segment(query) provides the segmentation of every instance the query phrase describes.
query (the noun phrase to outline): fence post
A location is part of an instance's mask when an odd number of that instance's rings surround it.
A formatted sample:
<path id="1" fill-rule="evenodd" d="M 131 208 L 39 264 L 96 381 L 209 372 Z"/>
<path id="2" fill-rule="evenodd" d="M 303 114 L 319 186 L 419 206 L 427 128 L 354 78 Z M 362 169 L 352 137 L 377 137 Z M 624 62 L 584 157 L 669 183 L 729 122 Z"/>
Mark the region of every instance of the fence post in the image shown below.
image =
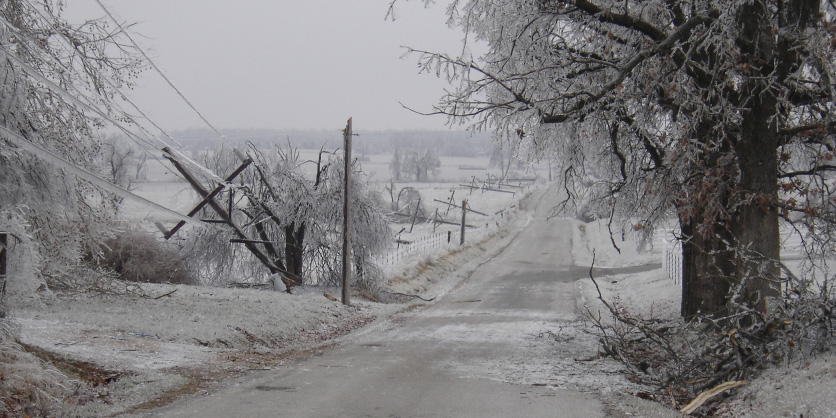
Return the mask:
<path id="1" fill-rule="evenodd" d="M 467 201 L 465 198 L 462 202 L 462 213 L 461 232 L 460 245 L 463 246 L 465 242 L 466 217 L 467 207 Z"/>
<path id="2" fill-rule="evenodd" d="M 413 231 L 414 226 L 418 213 L 420 207 L 421 199 L 420 197 L 419 197 L 415 210 L 410 229 L 410 231 L 408 232 L 412 233 Z"/>

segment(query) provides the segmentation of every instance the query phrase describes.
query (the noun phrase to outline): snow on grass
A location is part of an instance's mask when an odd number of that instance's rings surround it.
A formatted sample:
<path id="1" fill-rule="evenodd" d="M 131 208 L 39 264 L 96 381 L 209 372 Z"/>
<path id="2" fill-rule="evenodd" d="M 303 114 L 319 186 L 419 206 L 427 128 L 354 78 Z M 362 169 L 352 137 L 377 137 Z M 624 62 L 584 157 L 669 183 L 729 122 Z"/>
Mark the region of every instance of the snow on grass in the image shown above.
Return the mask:
<path id="1" fill-rule="evenodd" d="M 661 263 L 665 248 L 660 234 L 655 235 L 654 240 L 643 245 L 640 241 L 638 233 L 629 230 L 613 229 L 611 234 L 606 220 L 600 220 L 587 223 L 577 220 L 573 220 L 575 226 L 573 230 L 573 257 L 577 266 L 591 266 L 594 255 L 595 265 L 601 267 L 622 267 Z"/>
<path id="2" fill-rule="evenodd" d="M 60 399 L 69 393 L 71 381 L 54 368 L 45 365 L 33 355 L 25 352 L 21 346 L 14 340 L 15 332 L 13 324 L 5 319 L 0 319 L 0 416 L 7 417 L 29 415 L 48 416 L 55 413 L 56 409 L 61 405 Z"/>
<path id="3" fill-rule="evenodd" d="M 625 307 L 631 314 L 648 319 L 666 319 L 678 317 L 680 308 L 681 286 L 669 278 L 661 268 L 641 273 L 608 275 L 595 277 L 598 286 L 605 301 L 616 307 Z M 597 290 L 592 280 L 587 277 L 582 279 L 578 282 L 582 297 L 582 306 L 597 316 L 599 312 L 602 318 L 609 319 L 610 314 L 598 298 Z"/>
<path id="4" fill-rule="evenodd" d="M 369 322 L 388 307 L 362 302 L 346 307 L 323 296 L 321 288 L 290 295 L 281 292 L 174 285 L 142 284 L 142 290 L 146 296 L 56 292 L 57 297 L 38 306 L 19 307 L 12 312 L 12 319 L 21 325 L 18 337 L 24 344 L 41 348 L 62 357 L 93 363 L 100 368 L 128 374 L 107 387 L 112 396 L 105 402 L 95 402 L 78 407 L 80 411 L 97 411 L 93 415 L 116 413 L 129 406 L 138 404 L 190 383 L 188 370 L 207 369 L 214 373 L 268 366 L 246 363 L 232 363 L 242 352 L 268 354 L 320 344 Z"/>
<path id="5" fill-rule="evenodd" d="M 836 417 L 836 355 L 829 353 L 810 360 L 796 367 L 783 367 L 769 370 L 756 380 L 739 391 L 734 398 L 717 413 L 719 417 L 759 418 L 784 417 Z"/>
<path id="6" fill-rule="evenodd" d="M 39 307 L 23 308 L 14 313 L 17 320 L 22 323 L 21 341 L 38 345 L 60 347 L 65 351 L 86 359 L 108 362 L 96 349 L 101 345 L 109 346 L 116 353 L 141 346 L 158 353 L 154 365 L 132 354 L 119 358 L 117 353 L 113 366 L 117 366 L 127 361 L 134 369 L 163 368 L 182 364 L 182 359 L 165 360 L 159 353 L 178 352 L 199 362 L 215 349 L 281 348 L 302 330 L 312 330 L 329 321 L 343 319 L 365 309 L 360 305 L 351 308 L 327 299 L 319 292 L 311 291 L 296 295 L 269 291 L 158 284 L 143 284 L 142 288 L 149 297 L 101 295 L 90 293 L 60 294 L 57 299 Z M 190 345 L 196 348 L 185 350 L 180 347 L 167 349 L 167 344 Z M 154 297 L 172 292 L 170 295 L 158 299 Z M 85 352 L 84 347 L 91 347 L 91 352 Z"/>

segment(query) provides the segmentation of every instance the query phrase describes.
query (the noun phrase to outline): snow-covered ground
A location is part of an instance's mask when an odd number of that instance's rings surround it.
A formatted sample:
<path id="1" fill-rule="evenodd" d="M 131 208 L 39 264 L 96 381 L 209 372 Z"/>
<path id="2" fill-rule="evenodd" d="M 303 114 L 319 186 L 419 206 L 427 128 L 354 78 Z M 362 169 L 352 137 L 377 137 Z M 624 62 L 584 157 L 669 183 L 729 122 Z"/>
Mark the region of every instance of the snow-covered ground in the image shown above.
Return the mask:
<path id="1" fill-rule="evenodd" d="M 37 347 L 64 358 L 94 364 L 96 368 L 120 378 L 108 386 L 109 397 L 86 404 L 72 412 L 86 416 L 101 416 L 121 412 L 128 408 L 159 398 L 169 391 L 190 387 L 185 393 L 207 385 L 213 380 L 238 373 L 278 366 L 294 351 L 311 349 L 368 323 L 383 312 L 391 311 L 395 306 L 358 302 L 349 308 L 326 298 L 322 289 L 304 291 L 294 295 L 270 291 L 147 284 L 142 286 L 143 295 L 109 295 L 57 292 L 55 297 L 35 306 L 20 307 L 12 312 L 11 318 L 20 324 L 19 340 L 26 345 Z"/>

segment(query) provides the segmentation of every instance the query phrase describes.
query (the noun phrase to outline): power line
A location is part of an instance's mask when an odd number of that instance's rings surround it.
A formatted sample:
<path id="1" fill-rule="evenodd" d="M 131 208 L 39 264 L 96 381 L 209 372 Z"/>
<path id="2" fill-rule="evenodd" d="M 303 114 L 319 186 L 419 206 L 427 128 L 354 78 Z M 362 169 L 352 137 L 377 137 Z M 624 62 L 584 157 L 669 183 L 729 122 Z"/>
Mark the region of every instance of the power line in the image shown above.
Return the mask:
<path id="1" fill-rule="evenodd" d="M 291 131 L 277 130 L 276 132 L 260 130 L 253 134 L 242 133 L 231 135 L 223 135 L 228 140 L 268 138 L 280 136 L 293 136 L 318 137 L 322 136 L 335 135 L 334 132 L 325 130 L 319 131 L 311 131 L 299 130 Z M 394 137 L 412 135 L 434 135 L 439 136 L 443 135 L 466 136 L 473 136 L 469 131 L 399 131 L 395 132 L 381 131 L 369 131 L 364 133 L 364 132 L 355 133 L 354 136 L 367 137 Z M 179 135 L 176 137 L 180 140 L 205 139 L 205 136 L 199 135 L 195 135 L 183 136 Z"/>
<path id="2" fill-rule="evenodd" d="M 183 221 L 196 225 L 206 226 L 203 222 L 184 215 L 123 189 L 72 163 L 44 148 L 27 140 L 23 137 L 0 125 L 0 136 L 20 148 L 31 153 L 41 159 L 64 169 L 80 178 L 89 182 L 111 193 L 146 206 L 157 211 L 163 212 Z"/>
<path id="3" fill-rule="evenodd" d="M 152 120 L 111 81 L 109 77 L 105 76 L 96 65 L 89 63 L 87 58 L 67 36 L 64 32 L 59 30 L 54 17 L 45 13 L 38 7 L 26 0 L 26 4 L 46 22 L 61 41 L 66 51 L 76 56 L 86 63 L 86 68 L 91 70 L 125 101 L 131 105 L 136 111 L 156 128 L 181 148 L 183 147 Z M 32 47 L 39 49 L 57 65 L 69 72 L 74 71 L 59 59 L 53 56 L 42 43 L 35 42 L 19 33 L 18 29 L 4 19 L 4 22 L 21 42 L 26 42 Z M 117 103 L 112 103 L 136 126 L 149 138 L 156 140 L 165 146 L 171 145 L 150 132 L 137 122 L 135 118 L 126 111 Z M 138 139 L 153 149 L 159 147 L 134 135 L 125 134 L 131 139 Z M 79 92 L 75 85 L 70 83 L 69 86 L 81 97 L 86 97 L 83 93 Z M 106 119 L 124 131 L 112 118 Z"/>
<path id="4" fill-rule="evenodd" d="M 125 30 L 123 26 L 104 5 L 100 0 L 95 0 L 102 9 L 119 28 L 120 30 L 132 44 L 137 51 L 141 53 L 146 60 L 169 85 L 184 101 L 222 140 L 226 141 L 224 135 L 212 124 L 197 109 L 174 84 L 135 41 L 131 35 Z"/>
<path id="5" fill-rule="evenodd" d="M 138 128 L 149 138 L 156 140 L 165 147 L 169 147 L 177 157 L 217 181 L 223 183 L 222 179 L 213 172 L 175 148 L 183 148 L 176 140 L 148 116 L 132 101 L 105 75 L 99 70 L 97 65 L 88 62 L 86 57 L 64 33 L 58 30 L 54 17 L 47 14 L 27 0 L 26 4 L 46 22 L 52 28 L 54 33 L 59 34 L 58 38 L 63 41 L 64 47 L 68 52 L 76 54 L 83 61 L 87 62 L 87 68 L 93 70 L 103 82 L 120 95 L 121 99 L 128 103 L 147 121 L 178 146 L 173 146 L 164 140 L 151 133 L 117 103 L 113 103 L 132 124 Z M 157 147 L 129 130 L 104 112 L 96 108 L 91 104 L 82 103 L 83 106 L 108 121 L 124 133 L 127 137 L 135 142 L 140 141 L 153 148 Z M 46 56 L 50 57 L 54 63 L 68 71 L 73 71 L 62 62 L 56 58 L 40 43 L 33 43 L 31 39 L 20 34 L 16 28 L 4 19 L 4 24 L 9 27 L 18 39 L 44 52 Z M 80 100 L 71 93 L 56 85 L 48 82 L 47 86 L 62 97 L 71 96 L 77 104 Z M 74 84 L 69 83 L 70 87 L 74 89 L 78 96 L 90 100 L 75 88 Z M 120 26 L 120 31 L 124 33 L 124 28 Z M 149 153 L 140 146 L 144 153 Z M 15 60 L 22 63 L 20 59 Z"/>

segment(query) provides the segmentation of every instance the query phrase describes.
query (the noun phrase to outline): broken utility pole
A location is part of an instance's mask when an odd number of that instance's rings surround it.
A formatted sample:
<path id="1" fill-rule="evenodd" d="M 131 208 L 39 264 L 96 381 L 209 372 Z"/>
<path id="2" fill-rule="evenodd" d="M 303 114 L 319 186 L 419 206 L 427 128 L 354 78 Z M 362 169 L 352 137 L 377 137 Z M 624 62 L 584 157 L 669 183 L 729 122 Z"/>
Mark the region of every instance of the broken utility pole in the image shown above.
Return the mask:
<path id="1" fill-rule="evenodd" d="M 253 162 L 251 158 L 239 155 L 243 162 L 239 167 L 211 192 L 205 189 L 197 179 L 174 155 L 170 148 L 163 148 L 164 155 L 189 183 L 202 198 L 201 202 L 187 215 L 191 218 L 207 205 L 213 209 L 222 220 L 216 223 L 223 223 L 229 226 L 238 237 L 229 241 L 242 244 L 273 274 L 280 274 L 289 294 L 292 286 L 302 284 L 302 278 L 287 271 L 280 260 L 272 259 L 260 249 L 258 245 L 263 245 L 269 248 L 272 244 L 268 241 L 253 239 L 238 225 L 233 221 L 232 213 L 218 203 L 214 198 L 233 180 Z M 164 234 L 166 239 L 171 238 L 186 222 L 179 222 L 175 227 L 168 231 L 158 223 L 158 227 Z M 230 205 L 231 209 L 235 207 Z"/>

